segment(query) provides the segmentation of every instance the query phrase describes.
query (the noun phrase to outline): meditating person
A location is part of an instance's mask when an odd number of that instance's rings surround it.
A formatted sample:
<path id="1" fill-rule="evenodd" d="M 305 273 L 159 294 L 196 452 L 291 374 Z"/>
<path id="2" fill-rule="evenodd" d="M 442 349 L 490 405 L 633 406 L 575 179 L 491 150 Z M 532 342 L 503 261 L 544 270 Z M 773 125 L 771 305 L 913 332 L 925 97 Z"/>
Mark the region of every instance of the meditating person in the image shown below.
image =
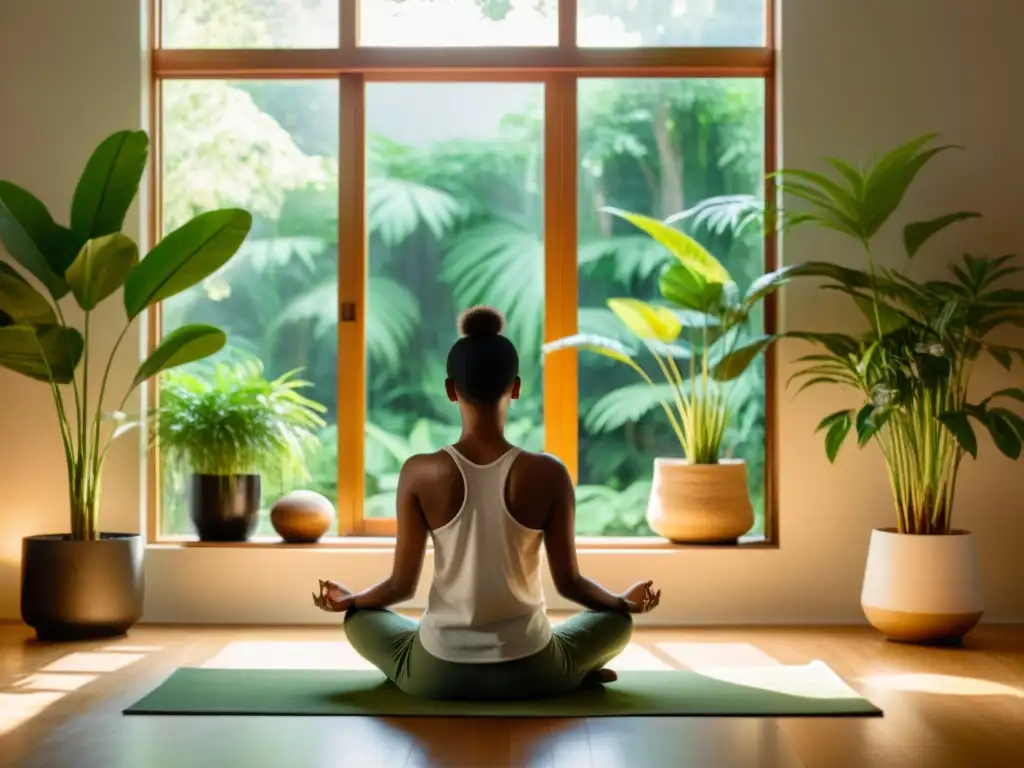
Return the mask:
<path id="1" fill-rule="evenodd" d="M 656 609 L 661 597 L 649 581 L 640 581 L 621 594 L 614 594 L 579 573 L 575 544 L 575 492 L 566 466 L 551 456 L 523 451 L 507 442 L 503 431 L 510 402 L 520 396 L 518 351 L 504 333 L 504 316 L 489 307 L 476 307 L 460 317 L 461 338 L 452 346 L 447 359 L 447 395 L 460 408 L 463 428 L 459 442 L 436 453 L 411 457 L 401 469 L 397 494 L 397 535 L 392 575 L 373 587 L 356 595 L 335 581 L 322 581 L 313 602 L 323 610 L 345 612 L 345 632 L 352 647 L 406 693 L 432 699 L 473 700 L 529 699 L 567 693 L 586 683 L 603 684 L 617 679 L 606 665 L 627 646 L 632 630 L 631 614 Z M 434 573 L 426 610 L 419 623 L 386 609 L 415 595 L 429 535 L 434 545 Z M 548 619 L 542 585 L 540 550 L 542 541 L 557 593 L 588 609 L 552 629 Z"/>

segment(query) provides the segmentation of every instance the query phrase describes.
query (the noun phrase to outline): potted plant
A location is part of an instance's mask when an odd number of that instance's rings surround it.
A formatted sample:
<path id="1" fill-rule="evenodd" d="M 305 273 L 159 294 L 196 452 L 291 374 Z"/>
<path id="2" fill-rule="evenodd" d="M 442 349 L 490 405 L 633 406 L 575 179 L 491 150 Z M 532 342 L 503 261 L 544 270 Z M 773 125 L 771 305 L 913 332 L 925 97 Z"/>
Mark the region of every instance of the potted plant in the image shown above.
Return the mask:
<path id="1" fill-rule="evenodd" d="M 265 379 L 260 362 L 249 361 L 233 365 L 218 363 L 208 379 L 182 371 L 174 371 L 162 380 L 156 434 L 164 459 L 182 475 L 188 473 L 190 517 L 201 541 L 245 541 L 254 533 L 259 521 L 262 474 L 283 482 L 309 479 L 306 461 L 307 453 L 319 445 L 315 432 L 325 424 L 319 415 L 325 407 L 299 394 L 310 383 L 295 378 L 300 371 L 292 371 L 272 380 Z"/>
<path id="2" fill-rule="evenodd" d="M 249 232 L 252 216 L 243 210 L 220 210 L 201 214 L 168 235 L 140 260 L 137 245 L 120 231 L 148 160 L 148 137 L 143 131 L 121 131 L 104 140 L 90 158 L 73 194 L 69 228 L 55 222 L 42 202 L 16 184 L 0 180 L 0 238 L 11 260 L 0 263 L 0 366 L 47 384 L 53 397 L 66 462 L 70 512 L 70 534 L 31 535 L 23 540 L 21 615 L 43 641 L 124 634 L 141 616 L 143 595 L 142 544 L 137 534 L 100 531 L 100 481 L 111 441 L 137 424 L 122 413 L 130 396 L 139 386 L 159 372 L 213 354 L 227 342 L 224 332 L 208 325 L 187 325 L 167 335 L 140 366 L 120 399 L 107 402 L 113 360 L 132 322 L 151 306 L 200 282 L 231 259 Z M 98 305 L 122 289 L 125 323 L 106 361 L 96 359 L 90 320 Z M 63 300 L 71 296 L 81 315 L 81 331 L 71 322 Z M 27 275 L 43 288 L 41 293 L 26 279 Z"/>
<path id="3" fill-rule="evenodd" d="M 636 359 L 639 350 L 608 337 L 582 333 L 546 344 L 546 354 L 570 348 L 597 352 L 629 366 L 649 385 L 661 391 L 660 403 L 684 456 L 657 458 L 647 513 L 649 527 L 661 536 L 680 543 L 732 543 L 752 528 L 754 517 L 748 490 L 745 461 L 723 456 L 723 444 L 731 413 L 731 385 L 776 337 L 752 334 L 750 317 L 757 304 L 787 279 L 781 270 L 760 277 L 742 294 L 725 267 L 698 242 L 667 223 L 649 217 L 613 209 L 605 209 L 641 229 L 666 249 L 673 259 L 659 280 L 664 304 L 654 304 L 630 298 L 611 299 L 607 305 L 651 357 L 664 383 L 658 383 Z"/>
<path id="4" fill-rule="evenodd" d="M 875 243 L 879 230 L 895 214 L 918 173 L 934 156 L 952 147 L 934 145 L 934 134 L 905 143 L 863 170 L 833 159 L 834 177 L 805 171 L 782 171 L 782 189 L 808 203 L 808 208 L 790 217 L 791 223 L 811 223 L 837 231 L 855 240 L 866 256 L 865 270 L 818 262 L 799 265 L 798 273 L 826 278 L 823 288 L 847 295 L 863 313 L 870 330 L 863 333 L 795 333 L 820 349 L 799 359 L 803 366 L 794 376 L 803 388 L 819 384 L 836 385 L 853 391 L 857 404 L 825 416 L 817 427 L 825 434 L 825 450 L 831 463 L 851 432 L 861 447 L 873 442 L 881 449 L 890 482 L 896 517 L 894 526 L 872 531 L 862 592 L 862 606 L 868 620 L 889 639 L 924 642 L 959 640 L 979 621 L 983 611 L 983 597 L 973 534 L 954 526 L 955 491 L 963 456 L 978 456 L 977 426 L 989 433 L 998 452 L 1014 460 L 1020 456 L 1024 439 L 1024 418 L 1007 406 L 1024 402 L 1024 388 L 1006 388 L 980 397 L 971 386 L 974 367 L 980 356 L 989 356 L 1009 371 L 1016 357 L 1024 363 L 1024 350 L 995 344 L 991 334 L 1007 323 L 1024 328 L 1024 291 L 1000 286 L 1006 278 L 1022 270 L 1010 256 L 978 258 L 968 255 L 950 266 L 949 278 L 917 280 L 892 267 L 891 254 L 883 261 Z M 966 210 L 904 225 L 902 262 L 914 258 L 931 238 L 955 223 L 979 216 Z"/>

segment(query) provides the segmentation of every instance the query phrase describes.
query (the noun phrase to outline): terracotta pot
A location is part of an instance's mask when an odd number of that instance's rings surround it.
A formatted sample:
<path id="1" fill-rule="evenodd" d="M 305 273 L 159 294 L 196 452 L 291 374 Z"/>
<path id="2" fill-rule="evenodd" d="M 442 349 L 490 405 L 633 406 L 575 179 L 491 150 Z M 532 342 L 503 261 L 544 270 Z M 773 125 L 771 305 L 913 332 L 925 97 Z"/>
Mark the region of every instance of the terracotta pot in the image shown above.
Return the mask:
<path id="1" fill-rule="evenodd" d="M 674 542 L 683 543 L 721 543 L 734 542 L 752 528 L 754 521 L 753 510 L 749 495 L 745 461 L 736 459 L 725 459 L 714 465 L 693 464 L 683 459 L 657 458 L 655 462 L 652 489 L 647 512 L 648 524 L 655 533 Z"/>
<path id="2" fill-rule="evenodd" d="M 939 643 L 958 642 L 979 622 L 984 610 L 983 596 L 975 538 L 967 531 L 955 531 L 947 535 L 917 535 L 899 534 L 893 529 L 872 530 L 861 598 L 862 608 L 869 622 L 890 640 L 921 643 Z"/>
<path id="3" fill-rule="evenodd" d="M 286 543 L 314 543 L 328 531 L 335 517 L 335 510 L 329 499 L 318 493 L 310 491 L 294 491 L 283 496 L 273 506 L 270 516 L 273 527 Z"/>

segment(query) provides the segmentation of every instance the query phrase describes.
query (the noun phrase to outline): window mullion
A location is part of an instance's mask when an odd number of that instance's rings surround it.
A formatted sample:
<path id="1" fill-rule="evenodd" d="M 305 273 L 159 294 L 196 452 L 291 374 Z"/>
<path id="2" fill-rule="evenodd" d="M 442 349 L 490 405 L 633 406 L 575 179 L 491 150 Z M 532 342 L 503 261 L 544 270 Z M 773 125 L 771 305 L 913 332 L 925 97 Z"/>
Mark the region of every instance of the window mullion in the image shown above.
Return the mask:
<path id="1" fill-rule="evenodd" d="M 365 202 L 366 175 L 365 128 L 365 81 L 362 75 L 344 75 L 339 79 L 340 93 L 338 235 L 338 362 L 337 393 L 338 495 L 337 505 L 339 534 L 344 535 L 356 532 L 362 525 L 364 499 L 364 443 L 366 411 L 366 290 L 367 240 Z"/>
<path id="2" fill-rule="evenodd" d="M 544 340 L 550 341 L 577 333 L 578 278 L 577 270 L 577 77 L 572 74 L 556 74 L 546 82 L 545 113 L 545 187 L 544 191 L 545 289 Z M 543 391 L 544 400 L 545 450 L 563 460 L 575 482 L 578 475 L 578 365 L 576 352 L 567 350 L 545 359 Z"/>

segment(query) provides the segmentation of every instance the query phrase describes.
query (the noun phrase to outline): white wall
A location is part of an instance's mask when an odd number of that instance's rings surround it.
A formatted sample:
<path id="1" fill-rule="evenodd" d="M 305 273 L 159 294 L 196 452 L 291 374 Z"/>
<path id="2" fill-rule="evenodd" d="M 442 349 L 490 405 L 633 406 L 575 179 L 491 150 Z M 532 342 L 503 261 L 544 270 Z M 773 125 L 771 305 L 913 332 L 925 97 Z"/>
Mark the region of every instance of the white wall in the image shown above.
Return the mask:
<path id="1" fill-rule="evenodd" d="M 782 0 L 782 149 L 786 164 L 807 167 L 826 154 L 855 160 L 923 132 L 938 130 L 970 151 L 944 157 L 926 172 L 907 211 L 921 216 L 966 208 L 983 210 L 987 218 L 948 234 L 935 249 L 919 257 L 923 268 L 934 269 L 965 248 L 980 254 L 1023 251 L 1024 109 L 1014 51 L 1024 22 L 1024 4 L 1017 0 Z M 687 550 L 645 555 L 633 553 L 584 553 L 583 568 L 616 588 L 640 578 L 654 578 L 665 590 L 662 608 L 649 619 L 660 622 L 817 623 L 859 621 L 859 587 L 869 529 L 891 523 L 887 485 L 878 453 L 846 451 L 836 467 L 828 467 L 812 429 L 821 415 L 843 404 L 838 394 L 822 391 L 795 400 L 783 394 L 780 402 L 781 548 L 755 551 Z M 95 141 L 107 131 L 140 123 L 140 87 L 136 0 L 4 0 L 0 8 L 0 71 L 17 74 L 0 80 L 0 99 L 6 114 L 0 125 L 0 176 L 22 182 L 60 210 L 66 208 L 77 171 Z M 307 596 L 317 577 L 335 577 L 358 589 L 384 575 L 391 560 L 388 552 L 155 548 L 147 554 L 147 621 L 248 622 L 309 622 L 334 620 L 311 609 Z M 59 446 L 45 391 L 0 371 L 0 418 L 5 438 L 0 445 L 0 616 L 16 616 L 19 537 L 65 526 Z M 958 523 L 978 532 L 991 620 L 1024 620 L 1021 544 L 1024 539 L 1021 467 L 999 457 L 984 439 L 980 463 L 965 465 L 960 486 Z M 106 526 L 138 530 L 138 446 L 127 445 L 110 463 L 106 478 Z M 784 245 L 786 262 L 815 258 L 856 259 L 842 241 L 807 231 L 794 234 Z M 821 294 L 804 288 L 789 292 L 782 317 L 789 328 L 808 327 L 836 313 Z M 1011 376 L 986 363 L 978 372 L 979 386 L 1007 385 Z M 1010 342 L 1024 346 L 1019 333 Z"/>

